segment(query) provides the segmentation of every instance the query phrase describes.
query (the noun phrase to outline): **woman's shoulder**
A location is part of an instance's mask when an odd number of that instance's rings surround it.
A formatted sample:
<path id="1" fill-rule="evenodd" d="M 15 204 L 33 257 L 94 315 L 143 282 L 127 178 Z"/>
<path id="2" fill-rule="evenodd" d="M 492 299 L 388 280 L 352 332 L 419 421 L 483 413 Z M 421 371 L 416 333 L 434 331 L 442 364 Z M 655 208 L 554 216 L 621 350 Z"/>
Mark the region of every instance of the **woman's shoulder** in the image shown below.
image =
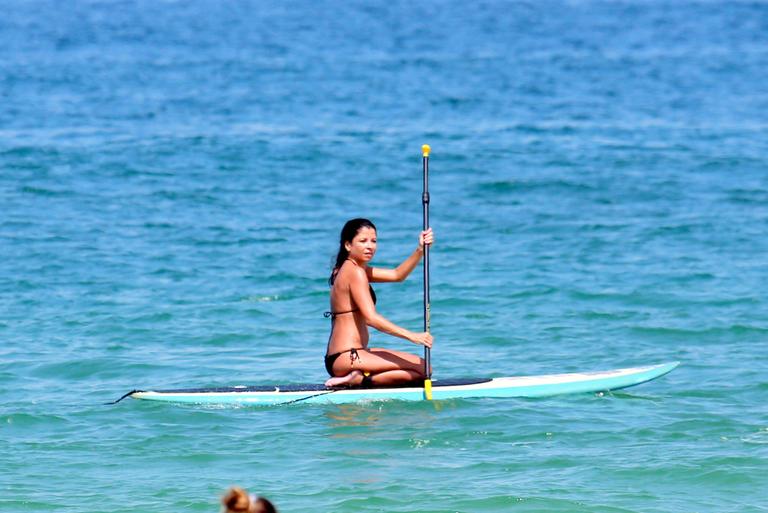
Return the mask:
<path id="1" fill-rule="evenodd" d="M 336 282 L 341 281 L 353 281 L 364 280 L 367 284 L 368 280 L 368 274 L 366 273 L 366 269 L 348 260 L 340 267 L 336 277 Z"/>

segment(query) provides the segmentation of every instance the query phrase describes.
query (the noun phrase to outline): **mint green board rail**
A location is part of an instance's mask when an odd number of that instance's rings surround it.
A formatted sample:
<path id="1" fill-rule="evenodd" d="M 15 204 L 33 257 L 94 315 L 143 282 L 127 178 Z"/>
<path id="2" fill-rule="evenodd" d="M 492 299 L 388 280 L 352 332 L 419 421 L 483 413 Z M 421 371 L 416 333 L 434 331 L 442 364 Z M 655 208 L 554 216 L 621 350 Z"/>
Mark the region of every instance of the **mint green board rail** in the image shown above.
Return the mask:
<path id="1" fill-rule="evenodd" d="M 603 392 L 635 386 L 659 378 L 675 369 L 680 362 L 673 362 L 647 366 L 592 372 L 493 378 L 482 380 L 433 380 L 433 400 L 481 398 L 508 398 L 521 397 L 530 398 L 569 394 Z M 300 403 L 331 403 L 336 404 L 388 400 L 416 401 L 424 400 L 424 389 L 419 387 L 381 388 L 326 389 L 321 385 L 287 385 L 283 386 L 261 386 L 257 387 L 241 386 L 223 388 L 134 391 L 126 395 L 136 399 L 188 404 L 215 405 L 274 405 Z"/>

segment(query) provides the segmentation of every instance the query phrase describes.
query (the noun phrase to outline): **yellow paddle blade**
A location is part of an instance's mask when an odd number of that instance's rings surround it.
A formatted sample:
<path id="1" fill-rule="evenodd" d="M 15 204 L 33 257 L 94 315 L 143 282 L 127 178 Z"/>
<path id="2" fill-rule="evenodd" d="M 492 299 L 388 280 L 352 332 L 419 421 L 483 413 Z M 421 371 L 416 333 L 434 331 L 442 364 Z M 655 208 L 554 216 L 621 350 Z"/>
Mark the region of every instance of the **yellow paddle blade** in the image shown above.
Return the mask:
<path id="1" fill-rule="evenodd" d="M 431 379 L 428 379 L 424 381 L 424 396 L 425 400 L 432 400 L 432 383 Z"/>

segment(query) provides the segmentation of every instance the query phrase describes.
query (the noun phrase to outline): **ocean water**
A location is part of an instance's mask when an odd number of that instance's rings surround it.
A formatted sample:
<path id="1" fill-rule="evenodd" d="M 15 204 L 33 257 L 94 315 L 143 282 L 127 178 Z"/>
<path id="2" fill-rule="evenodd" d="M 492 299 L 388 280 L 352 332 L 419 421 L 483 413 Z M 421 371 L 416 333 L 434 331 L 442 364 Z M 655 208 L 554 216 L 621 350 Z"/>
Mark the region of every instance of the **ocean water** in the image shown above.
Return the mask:
<path id="1" fill-rule="evenodd" d="M 768 512 L 768 87 L 768 4 L 763 2 L 665 1 L 462 2 L 32 1 L 8 0 L 0 17 L 0 512 L 212 512 L 225 488 L 236 483 L 273 500 L 283 512 Z M 431 260 L 435 376 L 503 376 L 606 369 L 679 360 L 682 367 L 662 379 L 623 392 L 532 400 L 479 400 L 258 408 L 203 408 L 131 401 L 105 406 L 132 388 L 318 382 L 326 378 L 321 361 L 329 328 L 327 276 L 341 226 L 348 217 L 367 216 L 379 226 L 378 266 L 396 265 L 414 249 L 421 224 L 421 144 L 431 144 L 431 216 L 437 239 Z M 405 283 L 377 286 L 380 313 L 412 330 L 421 326 L 421 282 L 419 270 Z M 374 333 L 373 344 L 419 350 L 404 341 Z"/>

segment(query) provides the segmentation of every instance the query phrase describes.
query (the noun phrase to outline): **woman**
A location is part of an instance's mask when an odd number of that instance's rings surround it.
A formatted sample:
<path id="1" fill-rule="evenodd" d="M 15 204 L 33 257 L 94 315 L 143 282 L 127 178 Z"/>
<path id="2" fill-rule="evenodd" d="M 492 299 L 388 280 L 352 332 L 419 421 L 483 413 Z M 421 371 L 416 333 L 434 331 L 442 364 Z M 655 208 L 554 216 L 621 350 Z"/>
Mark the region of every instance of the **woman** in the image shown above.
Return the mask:
<path id="1" fill-rule="evenodd" d="M 329 281 L 331 288 L 330 300 L 331 310 L 325 314 L 332 319 L 332 327 L 325 358 L 325 366 L 331 377 L 325 384 L 328 388 L 344 385 L 385 386 L 423 380 L 425 376 L 424 359 L 409 353 L 377 348 L 368 348 L 369 336 L 368 327 L 432 348 L 433 338 L 428 332 L 413 332 L 396 325 L 379 314 L 375 309 L 376 298 L 370 282 L 401 282 L 410 274 L 422 258 L 425 244 L 432 244 L 434 240 L 431 228 L 421 233 L 417 250 L 395 269 L 374 268 L 368 265 L 375 254 L 377 246 L 376 228 L 370 220 L 358 218 L 348 221 L 341 231 L 339 251 Z"/>

